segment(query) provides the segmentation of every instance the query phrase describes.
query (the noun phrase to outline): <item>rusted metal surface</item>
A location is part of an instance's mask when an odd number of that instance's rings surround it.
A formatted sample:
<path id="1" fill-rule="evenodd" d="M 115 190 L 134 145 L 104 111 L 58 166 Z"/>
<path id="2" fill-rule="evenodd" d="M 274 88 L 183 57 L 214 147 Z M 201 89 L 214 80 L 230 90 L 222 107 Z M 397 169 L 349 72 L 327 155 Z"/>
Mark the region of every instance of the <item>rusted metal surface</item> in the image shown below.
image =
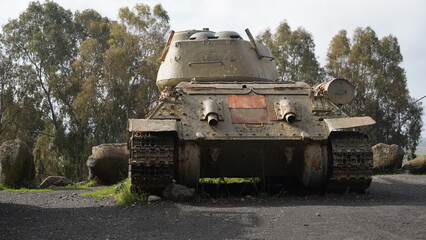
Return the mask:
<path id="1" fill-rule="evenodd" d="M 267 109 L 230 109 L 231 116 L 232 120 L 232 123 L 240 124 L 243 123 L 270 123 Z"/>
<path id="2" fill-rule="evenodd" d="M 266 108 L 266 103 L 265 96 L 261 95 L 229 95 L 227 96 L 228 102 L 228 107 L 232 109 L 233 108 L 244 108 L 248 109 L 253 108 Z"/>
<path id="3" fill-rule="evenodd" d="M 348 118 L 340 118 L 324 119 L 324 121 L 328 126 L 330 131 L 337 129 L 353 128 L 362 126 L 366 126 L 375 124 L 375 121 L 370 117 L 350 117 Z"/>

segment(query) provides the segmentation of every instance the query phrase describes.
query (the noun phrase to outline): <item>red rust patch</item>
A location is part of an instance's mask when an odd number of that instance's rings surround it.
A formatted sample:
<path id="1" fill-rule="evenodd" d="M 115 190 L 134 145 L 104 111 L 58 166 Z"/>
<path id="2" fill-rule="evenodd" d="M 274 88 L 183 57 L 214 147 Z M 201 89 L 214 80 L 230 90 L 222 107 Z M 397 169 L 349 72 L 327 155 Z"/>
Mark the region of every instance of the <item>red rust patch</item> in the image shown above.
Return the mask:
<path id="1" fill-rule="evenodd" d="M 262 109 L 266 108 L 266 100 L 264 95 L 227 95 L 229 108 L 233 109 Z"/>

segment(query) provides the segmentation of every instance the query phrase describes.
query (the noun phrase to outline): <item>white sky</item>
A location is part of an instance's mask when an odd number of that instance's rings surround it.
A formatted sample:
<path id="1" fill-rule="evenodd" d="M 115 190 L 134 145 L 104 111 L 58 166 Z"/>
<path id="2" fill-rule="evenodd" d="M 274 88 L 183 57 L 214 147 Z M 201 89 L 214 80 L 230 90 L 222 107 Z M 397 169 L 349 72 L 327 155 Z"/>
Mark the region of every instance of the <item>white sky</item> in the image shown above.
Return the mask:
<path id="1" fill-rule="evenodd" d="M 402 66 L 406 71 L 409 89 L 411 96 L 417 99 L 426 95 L 426 80 L 426 46 L 424 42 L 426 38 L 426 0 L 420 0 L 283 0 L 144 0 L 140 1 L 132 0 L 53 0 L 66 9 L 73 11 L 86 9 L 90 8 L 111 19 L 116 19 L 119 8 L 125 6 L 132 7 L 138 3 L 144 3 L 152 6 L 157 3 L 161 3 L 170 16 L 170 22 L 173 30 L 199 29 L 207 27 L 214 31 L 230 30 L 239 32 L 245 39 L 244 28 L 250 28 L 251 32 L 256 35 L 267 28 L 274 30 L 282 20 L 286 20 L 293 29 L 302 26 L 313 35 L 316 46 L 316 53 L 322 65 L 324 66 L 328 45 L 334 35 L 341 29 L 347 30 L 350 38 L 355 27 L 365 27 L 369 26 L 375 31 L 379 38 L 392 34 L 398 38 L 404 60 Z M 29 0 L 0 0 L 0 25 L 4 25 L 10 19 L 18 18 L 20 12 L 24 11 L 28 5 Z M 426 99 L 422 99 L 423 105 L 426 105 Z M 423 120 L 426 126 L 426 119 L 424 115 Z M 422 135 L 426 138 L 426 134 L 424 130 Z"/>

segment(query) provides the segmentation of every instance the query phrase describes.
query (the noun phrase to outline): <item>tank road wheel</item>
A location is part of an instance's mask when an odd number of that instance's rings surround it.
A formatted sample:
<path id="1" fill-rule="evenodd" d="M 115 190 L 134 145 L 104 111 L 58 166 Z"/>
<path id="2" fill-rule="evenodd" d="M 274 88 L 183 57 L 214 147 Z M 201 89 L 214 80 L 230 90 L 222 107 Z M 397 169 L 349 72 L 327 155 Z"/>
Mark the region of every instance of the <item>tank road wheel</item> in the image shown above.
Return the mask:
<path id="1" fill-rule="evenodd" d="M 328 189 L 332 191 L 345 192 L 363 192 L 370 186 L 372 179 L 373 156 L 370 141 L 366 135 L 358 132 L 340 132 L 336 131 L 331 133 L 329 139 L 329 146 L 330 156 L 332 161 L 330 178 L 328 185 Z"/>
<path id="2" fill-rule="evenodd" d="M 129 163 L 129 176 L 131 180 L 131 188 L 132 192 L 136 192 L 144 190 L 161 190 L 171 183 L 173 179 L 174 166 L 175 138 L 172 133 L 166 133 L 132 132 L 129 145 L 130 156 Z"/>
<path id="3" fill-rule="evenodd" d="M 177 182 L 190 187 L 197 187 L 199 182 L 200 174 L 200 163 L 201 153 L 200 149 L 198 145 L 194 143 L 189 142 L 180 148 L 179 154 L 178 169 L 177 176 L 178 174 Z"/>

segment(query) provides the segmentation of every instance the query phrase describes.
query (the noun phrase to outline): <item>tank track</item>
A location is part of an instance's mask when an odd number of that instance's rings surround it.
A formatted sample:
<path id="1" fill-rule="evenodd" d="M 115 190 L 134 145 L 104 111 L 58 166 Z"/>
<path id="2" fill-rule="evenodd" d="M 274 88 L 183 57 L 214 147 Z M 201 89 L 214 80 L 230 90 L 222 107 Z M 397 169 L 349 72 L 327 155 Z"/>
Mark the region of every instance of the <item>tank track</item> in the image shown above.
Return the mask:
<path id="1" fill-rule="evenodd" d="M 332 191 L 363 192 L 370 186 L 372 179 L 373 156 L 370 142 L 366 135 L 358 132 L 332 132 L 329 146 L 332 159 L 331 174 L 328 185 L 328 189 Z"/>
<path id="2" fill-rule="evenodd" d="M 129 160 L 129 176 L 131 180 L 132 187 L 132 191 L 149 190 L 162 189 L 164 188 L 173 181 L 174 165 L 174 138 L 164 133 L 151 133 L 133 132 L 129 142 L 130 159 Z"/>

